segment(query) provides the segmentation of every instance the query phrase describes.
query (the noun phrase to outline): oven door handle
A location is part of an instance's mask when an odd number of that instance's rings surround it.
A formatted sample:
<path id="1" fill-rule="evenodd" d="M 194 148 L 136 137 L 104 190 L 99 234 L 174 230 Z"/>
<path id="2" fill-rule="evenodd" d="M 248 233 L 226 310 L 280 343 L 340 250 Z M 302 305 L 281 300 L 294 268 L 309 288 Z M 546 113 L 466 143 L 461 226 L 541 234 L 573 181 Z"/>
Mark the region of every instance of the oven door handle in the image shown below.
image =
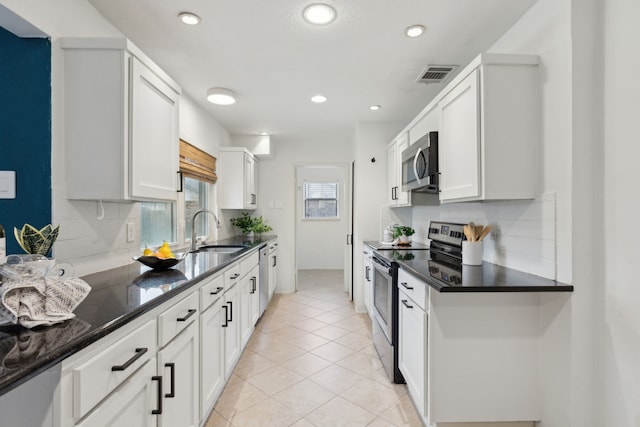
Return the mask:
<path id="1" fill-rule="evenodd" d="M 376 263 L 382 267 L 384 267 L 384 271 L 385 270 L 387 275 L 391 276 L 392 275 L 392 271 L 390 267 L 386 265 L 381 261 L 375 257 L 372 257 L 372 260 Z"/>

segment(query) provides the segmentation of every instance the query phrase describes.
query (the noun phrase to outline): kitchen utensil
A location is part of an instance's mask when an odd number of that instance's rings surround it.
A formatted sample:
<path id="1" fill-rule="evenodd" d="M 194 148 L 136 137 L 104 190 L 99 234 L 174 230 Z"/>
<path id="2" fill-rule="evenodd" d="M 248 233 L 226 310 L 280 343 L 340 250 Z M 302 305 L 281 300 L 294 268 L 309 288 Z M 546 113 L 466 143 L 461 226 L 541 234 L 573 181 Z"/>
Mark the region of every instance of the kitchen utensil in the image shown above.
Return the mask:
<path id="1" fill-rule="evenodd" d="M 480 236 L 484 228 L 484 226 L 482 225 L 475 225 L 475 233 L 476 241 L 480 240 L 479 236 Z"/>
<path id="2" fill-rule="evenodd" d="M 490 232 L 492 230 L 492 226 L 491 225 L 487 225 L 483 230 L 478 239 L 478 240 L 482 241 Z"/>

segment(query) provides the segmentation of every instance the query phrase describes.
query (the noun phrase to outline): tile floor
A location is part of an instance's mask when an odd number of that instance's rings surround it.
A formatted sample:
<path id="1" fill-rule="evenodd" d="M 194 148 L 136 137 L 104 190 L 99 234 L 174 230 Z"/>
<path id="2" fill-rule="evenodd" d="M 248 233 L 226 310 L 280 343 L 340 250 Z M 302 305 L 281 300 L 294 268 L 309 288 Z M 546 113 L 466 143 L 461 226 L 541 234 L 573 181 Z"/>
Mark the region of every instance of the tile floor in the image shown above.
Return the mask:
<path id="1" fill-rule="evenodd" d="M 342 270 L 304 270 L 299 273 L 299 290 L 293 294 L 276 294 L 259 322 L 230 379 L 205 427 L 286 426 L 304 427 L 345 426 L 418 426 L 422 425 L 404 385 L 396 385 L 389 382 L 371 341 L 371 325 L 368 314 L 357 314 L 343 289 Z"/>

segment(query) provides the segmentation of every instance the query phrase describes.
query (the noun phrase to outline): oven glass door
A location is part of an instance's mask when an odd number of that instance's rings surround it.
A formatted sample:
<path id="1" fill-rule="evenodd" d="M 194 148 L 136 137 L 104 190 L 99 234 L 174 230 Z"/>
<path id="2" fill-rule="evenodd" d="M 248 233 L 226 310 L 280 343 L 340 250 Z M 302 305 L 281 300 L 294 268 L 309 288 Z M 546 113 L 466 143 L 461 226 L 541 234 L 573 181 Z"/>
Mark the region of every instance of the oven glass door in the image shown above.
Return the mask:
<path id="1" fill-rule="evenodd" d="M 378 260 L 374 257 L 373 296 L 374 310 L 377 318 L 389 342 L 392 340 L 392 318 L 392 310 L 391 306 L 392 302 L 392 278 L 389 272 L 389 267 L 380 264 Z"/>

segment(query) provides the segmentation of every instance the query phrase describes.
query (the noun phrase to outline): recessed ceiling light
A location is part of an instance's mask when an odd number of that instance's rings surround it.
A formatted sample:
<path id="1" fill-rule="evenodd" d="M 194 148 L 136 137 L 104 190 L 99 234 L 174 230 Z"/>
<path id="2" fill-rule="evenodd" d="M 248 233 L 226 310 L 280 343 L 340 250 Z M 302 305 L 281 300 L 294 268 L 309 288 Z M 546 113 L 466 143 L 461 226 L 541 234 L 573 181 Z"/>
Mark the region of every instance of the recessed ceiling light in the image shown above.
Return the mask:
<path id="1" fill-rule="evenodd" d="M 369 108 L 370 110 L 375 111 L 382 109 L 380 105 L 371 105 Z"/>
<path id="2" fill-rule="evenodd" d="M 178 15 L 178 16 L 183 23 L 189 25 L 196 25 L 200 23 L 202 19 L 198 16 L 192 13 L 188 12 L 183 12 Z"/>
<path id="3" fill-rule="evenodd" d="M 267 132 L 263 132 L 265 131 L 261 132 L 260 131 L 260 135 L 264 136 L 268 136 L 270 134 Z"/>
<path id="4" fill-rule="evenodd" d="M 407 28 L 406 27 L 405 33 L 408 37 L 413 38 L 421 36 L 424 32 L 425 31 L 425 27 L 421 25 L 414 25 Z"/>
<path id="5" fill-rule="evenodd" d="M 207 100 L 213 104 L 222 105 L 233 105 L 236 101 L 234 92 L 228 89 L 222 88 L 210 88 L 207 92 Z"/>
<path id="6" fill-rule="evenodd" d="M 327 101 L 327 97 L 319 94 L 312 97 L 311 96 L 311 101 L 315 103 L 323 103 Z"/>
<path id="7" fill-rule="evenodd" d="M 319 25 L 325 25 L 330 23 L 335 19 L 337 15 L 336 10 L 332 7 L 326 4 L 320 3 L 314 3 L 304 8 L 303 13 L 303 18 L 308 22 L 312 24 Z"/>

